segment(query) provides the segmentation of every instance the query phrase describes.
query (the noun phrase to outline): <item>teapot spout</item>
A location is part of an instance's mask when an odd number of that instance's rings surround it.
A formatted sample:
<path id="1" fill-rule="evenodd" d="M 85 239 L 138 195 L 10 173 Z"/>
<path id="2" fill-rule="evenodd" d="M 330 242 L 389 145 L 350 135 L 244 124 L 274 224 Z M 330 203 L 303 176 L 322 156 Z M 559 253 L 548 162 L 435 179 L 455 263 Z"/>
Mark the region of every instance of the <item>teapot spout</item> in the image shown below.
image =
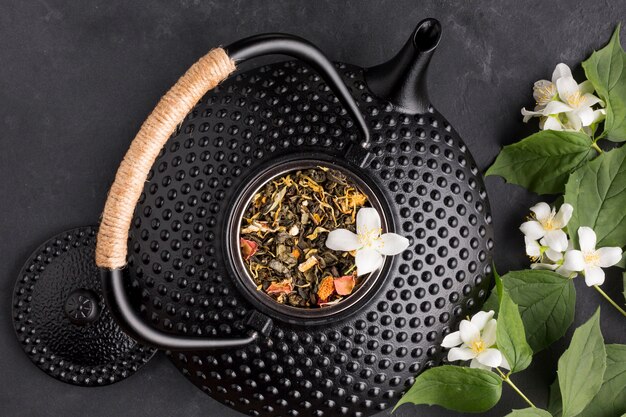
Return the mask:
<path id="1" fill-rule="evenodd" d="M 431 18 L 421 20 L 408 40 L 400 51 L 387 62 L 366 69 L 365 78 L 369 88 L 377 97 L 387 100 L 398 110 L 407 113 L 414 114 L 427 112 L 430 104 L 428 97 L 426 85 L 426 73 L 431 58 L 441 38 L 441 26 L 438 20 Z"/>

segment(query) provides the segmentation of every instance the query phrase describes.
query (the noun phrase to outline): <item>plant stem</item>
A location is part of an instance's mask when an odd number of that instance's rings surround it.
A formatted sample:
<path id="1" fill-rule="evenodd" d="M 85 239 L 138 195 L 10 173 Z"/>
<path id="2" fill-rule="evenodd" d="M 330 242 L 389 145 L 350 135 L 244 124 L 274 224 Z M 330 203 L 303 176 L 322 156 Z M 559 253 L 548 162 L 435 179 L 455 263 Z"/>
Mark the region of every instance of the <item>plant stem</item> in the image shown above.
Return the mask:
<path id="1" fill-rule="evenodd" d="M 592 147 L 600 154 L 604 153 L 604 152 L 597 144 L 595 140 L 593 143 L 592 141 Z"/>
<path id="2" fill-rule="evenodd" d="M 513 390 L 528 404 L 533 408 L 537 408 L 536 407 L 532 402 L 512 381 L 509 376 L 510 375 L 506 375 L 498 368 L 496 368 L 504 382 L 505 382 L 510 385 Z"/>
<path id="3" fill-rule="evenodd" d="M 598 285 L 594 285 L 594 287 L 609 303 L 619 311 L 622 315 L 626 317 L 626 311 L 622 308 L 604 292 Z"/>

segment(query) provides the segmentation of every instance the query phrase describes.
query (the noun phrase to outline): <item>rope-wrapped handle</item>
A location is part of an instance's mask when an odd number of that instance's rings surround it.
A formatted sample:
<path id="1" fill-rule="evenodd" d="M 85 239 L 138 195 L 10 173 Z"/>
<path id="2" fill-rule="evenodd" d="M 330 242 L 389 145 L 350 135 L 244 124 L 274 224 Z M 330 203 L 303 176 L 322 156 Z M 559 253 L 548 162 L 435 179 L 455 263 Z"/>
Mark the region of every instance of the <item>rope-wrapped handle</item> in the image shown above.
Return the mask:
<path id="1" fill-rule="evenodd" d="M 235 63 L 259 56 L 274 54 L 288 55 L 304 61 L 319 73 L 344 106 L 361 132 L 361 142 L 356 146 L 348 147 L 346 158 L 362 165 L 368 156 L 369 134 L 366 123 L 348 89 L 335 69 L 333 65 L 319 49 L 309 42 L 296 36 L 284 34 L 262 34 L 240 40 L 223 49 L 216 47 L 192 66 L 162 98 L 144 123 L 134 139 L 119 168 L 105 204 L 97 240 L 96 255 L 96 263 L 100 268 L 119 269 L 124 267 L 126 263 L 128 235 L 135 207 L 143 189 L 148 173 L 163 146 L 180 123 L 204 95 L 232 73 L 235 69 Z"/>
<path id="2" fill-rule="evenodd" d="M 140 197 L 149 171 L 162 148 L 179 124 L 207 92 L 215 87 L 235 70 L 235 61 L 229 57 L 224 49 L 218 48 L 212 50 L 194 64 L 161 99 L 155 108 L 142 125 L 119 167 L 105 204 L 97 239 L 96 256 L 96 263 L 99 267 L 111 269 L 122 268 L 126 263 L 128 234 L 136 204 Z"/>
<path id="3" fill-rule="evenodd" d="M 369 145 L 369 135 L 366 123 L 348 89 L 332 64 L 319 49 L 304 39 L 284 34 L 264 34 L 243 39 L 226 47 L 212 50 L 192 66 L 162 98 L 136 135 L 118 170 L 106 202 L 98 235 L 96 251 L 96 264 L 102 268 L 102 290 L 110 312 L 124 331 L 137 341 L 160 349 L 192 351 L 243 346 L 254 342 L 262 335 L 268 335 L 272 327 L 272 320 L 258 311 L 253 311 L 245 322 L 249 330 L 246 336 L 226 339 L 200 338 L 164 332 L 154 328 L 141 315 L 137 314 L 125 289 L 123 268 L 126 263 L 128 236 L 135 208 L 143 190 L 146 178 L 160 151 L 180 123 L 207 91 L 211 90 L 235 70 L 235 63 L 256 57 L 271 54 L 285 54 L 304 61 L 319 73 L 344 106 L 361 132 L 361 142 L 351 144 L 345 154 L 348 159 L 361 165 L 365 163 Z"/>

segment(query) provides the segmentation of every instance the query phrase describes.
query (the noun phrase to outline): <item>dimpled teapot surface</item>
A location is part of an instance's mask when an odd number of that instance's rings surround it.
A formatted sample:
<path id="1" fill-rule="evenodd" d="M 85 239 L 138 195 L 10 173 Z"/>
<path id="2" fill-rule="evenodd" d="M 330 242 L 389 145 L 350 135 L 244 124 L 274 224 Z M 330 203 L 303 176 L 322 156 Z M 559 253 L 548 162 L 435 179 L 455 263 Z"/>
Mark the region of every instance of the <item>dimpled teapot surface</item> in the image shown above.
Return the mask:
<path id="1" fill-rule="evenodd" d="M 350 145 L 360 139 L 359 126 L 317 71 L 298 60 L 267 65 L 231 77 L 211 91 L 198 103 L 162 149 L 149 174 L 137 206 L 130 232 L 128 271 L 134 304 L 151 327 L 161 332 L 193 338 L 225 339 L 245 335 L 249 312 L 259 312 L 271 319 L 272 329 L 248 344 L 227 349 L 169 350 L 171 360 L 189 380 L 213 398 L 246 414 L 264 416 L 366 416 L 393 406 L 422 370 L 441 363 L 440 344 L 445 334 L 483 301 L 488 285 L 493 244 L 489 206 L 481 175 L 462 140 L 441 114 L 430 105 L 425 90 L 425 70 L 440 37 L 440 25 L 433 18 L 422 21 L 400 53 L 385 64 L 368 69 L 346 64 L 334 65 L 358 106 L 371 136 L 367 156 L 355 163 L 349 153 Z M 399 255 L 388 259 L 378 275 L 349 306 L 310 314 L 273 306 L 249 289 L 248 280 L 236 267 L 231 224 L 250 183 L 280 167 L 318 164 L 338 167 L 362 181 L 373 193 L 385 217 L 386 228 L 410 239 L 409 248 Z"/>

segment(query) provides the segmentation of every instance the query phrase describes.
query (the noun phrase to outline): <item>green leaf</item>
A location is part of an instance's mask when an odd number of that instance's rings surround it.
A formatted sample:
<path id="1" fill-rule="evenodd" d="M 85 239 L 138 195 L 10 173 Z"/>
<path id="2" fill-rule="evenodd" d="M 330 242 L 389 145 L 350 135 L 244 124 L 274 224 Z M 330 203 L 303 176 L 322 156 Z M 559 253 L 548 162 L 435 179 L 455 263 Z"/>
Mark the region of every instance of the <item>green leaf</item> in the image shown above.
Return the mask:
<path id="1" fill-rule="evenodd" d="M 625 301 L 626 299 L 626 272 L 624 272 L 623 275 L 623 294 Z M 625 304 L 626 306 L 626 303 L 624 303 Z"/>
<path id="2" fill-rule="evenodd" d="M 626 345 L 614 344 L 606 345 L 607 363 L 602 385 L 598 393 L 580 415 L 587 417 L 611 417 L 621 415 L 626 412 Z"/>
<path id="3" fill-rule="evenodd" d="M 578 244 L 577 229 L 582 226 L 590 226 L 597 234 L 597 247 L 612 246 L 622 247 L 626 245 L 626 193 L 626 145 L 601 155 L 572 174 L 566 186 L 565 202 L 571 204 L 574 209 L 572 217 L 568 225 L 569 234 L 575 245 Z"/>
<path id="4" fill-rule="evenodd" d="M 500 295 L 503 290 L 503 285 L 500 277 L 494 265 L 493 266 L 494 286 L 487 299 L 483 305 L 483 310 L 488 311 L 493 310 L 497 314 L 499 310 L 500 299 Z"/>
<path id="5" fill-rule="evenodd" d="M 525 328 L 527 341 L 535 353 L 542 350 L 563 336 L 573 321 L 576 298 L 576 292 L 572 280 L 567 279 L 551 271 L 537 270 L 523 270 L 510 272 L 502 277 L 504 287 L 518 307 Z"/>
<path id="6" fill-rule="evenodd" d="M 527 409 L 514 410 L 505 417 L 553 417 L 549 412 L 542 409 L 536 408 L 525 408 Z"/>
<path id="7" fill-rule="evenodd" d="M 490 294 L 483 305 L 482 310 L 487 311 L 493 310 L 496 314 L 497 316 L 499 309 L 499 301 L 497 293 L 497 289 L 494 287 L 490 293 Z"/>
<path id="8" fill-rule="evenodd" d="M 599 324 L 600 310 L 599 308 L 593 316 L 584 324 L 575 330 L 570 345 L 558 361 L 558 377 L 563 407 L 562 417 L 573 417 L 581 413 L 599 391 L 602 384 L 607 363 L 607 355 Z"/>
<path id="9" fill-rule="evenodd" d="M 570 173 L 596 154 L 596 151 L 591 149 L 592 143 L 590 137 L 582 133 L 546 130 L 534 134 L 516 143 L 504 147 L 493 164 L 488 170 L 486 175 L 498 175 L 504 178 L 508 182 L 520 185 L 538 194 L 549 194 L 562 193 Z"/>
<path id="10" fill-rule="evenodd" d="M 626 54 L 621 46 L 619 34 L 620 27 L 619 24 L 609 42 L 604 48 L 593 53 L 582 65 L 586 75 L 598 94 L 605 102 L 606 106 L 605 133 L 610 140 L 617 142 L 626 141 Z"/>
<path id="11" fill-rule="evenodd" d="M 527 368 L 530 364 L 532 360 L 533 351 L 527 342 L 523 322 L 517 305 L 513 301 L 505 288 L 501 290 L 499 313 L 497 320 L 498 324 L 496 330 L 496 339 L 498 348 L 507 360 L 513 373 L 521 371 Z M 496 276 L 496 288 L 502 288 L 502 284 L 500 278 Z"/>
<path id="12" fill-rule="evenodd" d="M 562 413 L 562 400 L 558 381 L 557 377 L 554 382 L 551 384 L 550 389 L 549 397 L 548 408 L 553 417 L 561 417 Z"/>
<path id="13" fill-rule="evenodd" d="M 502 388 L 502 379 L 493 372 L 475 368 L 470 368 L 448 365 L 444 365 L 427 370 L 418 376 L 413 385 L 398 402 L 394 409 L 405 403 L 438 405 L 448 409 L 460 412 L 484 412 L 493 407 L 500 399 Z"/>

